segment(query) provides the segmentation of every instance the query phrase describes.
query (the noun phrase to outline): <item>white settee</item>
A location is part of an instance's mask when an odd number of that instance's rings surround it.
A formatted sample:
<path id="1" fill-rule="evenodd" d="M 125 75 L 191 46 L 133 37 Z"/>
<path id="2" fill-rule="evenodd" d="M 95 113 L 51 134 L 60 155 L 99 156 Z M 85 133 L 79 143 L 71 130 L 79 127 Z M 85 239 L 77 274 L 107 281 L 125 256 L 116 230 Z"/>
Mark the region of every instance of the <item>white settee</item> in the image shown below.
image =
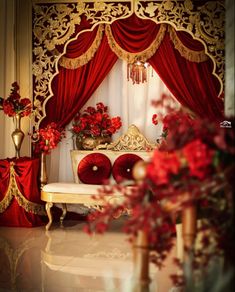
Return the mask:
<path id="1" fill-rule="evenodd" d="M 46 202 L 46 209 L 49 221 L 46 227 L 48 231 L 53 221 L 51 209 L 54 203 L 58 203 L 62 204 L 63 211 L 60 220 L 62 224 L 67 212 L 66 204 L 82 204 L 88 207 L 93 207 L 102 205 L 101 201 L 94 200 L 93 196 L 98 194 L 104 180 L 108 180 L 112 184 L 117 183 L 122 178 L 130 179 L 132 176 L 132 170 L 134 163 L 140 159 L 148 161 L 151 156 L 152 151 L 156 146 L 155 144 L 151 144 L 140 132 L 136 126 L 132 125 L 128 128 L 127 133 L 123 134 L 118 140 L 110 144 L 101 145 L 92 151 L 80 150 L 72 150 L 71 155 L 74 178 L 74 183 L 50 183 L 43 186 L 41 192 L 41 199 Z M 116 193 L 109 197 L 114 202 L 117 200 L 122 200 L 122 194 Z"/>

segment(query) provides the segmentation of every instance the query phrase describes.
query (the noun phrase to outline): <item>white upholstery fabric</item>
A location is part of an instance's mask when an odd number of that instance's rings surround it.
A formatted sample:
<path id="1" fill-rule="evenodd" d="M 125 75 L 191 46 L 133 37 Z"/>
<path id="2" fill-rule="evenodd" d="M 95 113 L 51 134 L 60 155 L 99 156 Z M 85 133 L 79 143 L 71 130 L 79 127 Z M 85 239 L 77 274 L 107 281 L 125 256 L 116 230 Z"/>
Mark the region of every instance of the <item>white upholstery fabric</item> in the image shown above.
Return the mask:
<path id="1" fill-rule="evenodd" d="M 123 151 L 101 150 L 86 151 L 84 150 L 72 150 L 71 155 L 72 165 L 74 177 L 74 183 L 67 182 L 63 182 L 49 183 L 43 187 L 43 191 L 49 193 L 58 193 L 66 195 L 67 194 L 72 194 L 72 196 L 67 196 L 67 198 L 71 204 L 68 204 L 67 207 L 68 211 L 79 213 L 85 213 L 89 212 L 89 209 L 80 204 L 74 203 L 77 202 L 78 196 L 82 196 L 82 199 L 87 199 L 83 196 L 99 195 L 99 190 L 102 190 L 102 185 L 98 185 L 86 184 L 80 183 L 77 173 L 77 168 L 80 161 L 86 156 L 91 153 L 101 153 L 107 156 L 110 160 L 112 165 L 118 157 L 124 154 L 128 154 L 132 153 L 141 157 L 143 160 L 148 161 L 152 154 L 152 152 L 138 151 Z M 115 183 L 114 179 L 111 174 L 110 180 L 110 184 Z M 56 203 L 57 201 L 56 207 L 62 208 L 57 198 Z M 123 195 L 117 192 L 114 194 L 119 197 Z"/>
<path id="2" fill-rule="evenodd" d="M 68 193 L 80 195 L 97 195 L 98 193 L 98 189 L 102 188 L 101 187 L 101 185 L 91 185 L 72 183 L 51 183 L 44 186 L 43 189 L 44 192 L 61 193 Z"/>

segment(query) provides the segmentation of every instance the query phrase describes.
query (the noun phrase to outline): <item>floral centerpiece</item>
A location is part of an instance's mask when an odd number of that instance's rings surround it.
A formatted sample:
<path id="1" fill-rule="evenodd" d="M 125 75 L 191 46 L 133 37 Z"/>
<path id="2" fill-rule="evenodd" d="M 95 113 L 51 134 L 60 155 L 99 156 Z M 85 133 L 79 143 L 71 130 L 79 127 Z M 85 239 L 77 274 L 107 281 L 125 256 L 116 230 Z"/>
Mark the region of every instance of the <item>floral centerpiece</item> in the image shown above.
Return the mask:
<path id="1" fill-rule="evenodd" d="M 32 109 L 32 104 L 29 98 L 21 98 L 21 97 L 18 91 L 19 91 L 19 86 L 17 82 L 12 83 L 12 87 L 10 95 L 5 99 L 4 99 L 0 97 L 0 110 L 4 110 L 3 111 L 7 116 L 12 117 L 15 124 L 15 129 L 11 136 L 15 147 L 16 153 L 15 157 L 19 158 L 20 156 L 20 150 L 24 137 L 24 133 L 21 129 L 21 118 L 27 116 L 31 113 Z"/>
<path id="2" fill-rule="evenodd" d="M 74 118 L 71 131 L 80 143 L 81 142 L 88 137 L 96 138 L 100 137 L 105 138 L 109 138 L 115 133 L 119 130 L 122 125 L 120 116 L 111 118 L 108 112 L 108 107 L 103 104 L 101 102 L 96 104 L 96 107 L 92 107 L 90 106 L 85 109 L 82 113 L 79 112 Z"/>
<path id="3" fill-rule="evenodd" d="M 58 126 L 55 122 L 51 122 L 44 128 L 42 128 L 36 131 L 32 136 L 34 147 L 34 153 L 36 154 L 40 153 L 41 155 L 41 167 L 40 182 L 41 186 L 45 185 L 47 182 L 46 161 L 46 155 L 51 153 L 50 152 L 54 149 L 55 149 L 60 141 L 65 137 L 65 133 L 64 129 Z"/>
<path id="4" fill-rule="evenodd" d="M 15 117 L 13 116 L 19 115 L 22 117 L 27 116 L 31 113 L 32 109 L 32 104 L 29 98 L 21 98 L 19 92 L 18 94 L 19 88 L 19 86 L 17 82 L 12 83 L 12 87 L 10 95 L 5 99 L 4 99 L 0 97 L 0 109 L 2 109 L 7 116 L 11 117 Z"/>
<path id="5" fill-rule="evenodd" d="M 65 132 L 63 128 L 59 127 L 56 123 L 52 122 L 49 124 L 44 128 L 42 128 L 36 131 L 33 135 L 34 142 L 35 146 L 35 153 L 40 153 L 49 154 L 52 150 L 56 148 L 58 144 L 65 136 Z"/>
<path id="6" fill-rule="evenodd" d="M 181 275 L 172 275 L 175 284 L 187 288 L 183 291 L 193 291 L 193 277 L 197 276 L 197 283 L 201 283 L 208 277 L 209 269 L 218 257 L 222 257 L 226 263 L 227 268 L 233 266 L 234 260 L 234 222 L 233 207 L 234 203 L 233 192 L 235 161 L 235 136 L 233 130 L 219 127 L 217 123 L 198 118 L 182 108 L 176 111 L 170 111 L 165 119 L 165 127 L 163 131 L 167 132 L 162 141 L 159 148 L 154 151 L 152 158 L 145 168 L 145 176 L 140 184 L 131 189 L 121 185 L 104 187 L 96 198 L 103 200 L 102 209 L 91 214 L 89 223 L 84 230 L 89 233 L 94 231 L 102 233 L 108 228 L 110 222 L 117 213 L 124 209 L 132 210 L 130 216 L 124 223 L 124 231 L 129 234 L 130 241 L 135 242 L 137 236 L 140 232 L 145 234 L 151 253 L 151 259 L 158 267 L 162 267 L 164 261 L 174 244 L 174 239 L 173 235 L 175 224 L 179 214 L 191 206 L 197 206 L 199 210 L 199 215 L 203 223 L 197 232 L 201 232 L 201 249 L 190 250 L 191 258 L 190 264 L 191 274 L 185 273 Z M 117 191 L 122 192 L 124 199 L 123 203 L 110 204 L 106 198 Z M 182 263 L 178 263 L 179 267 L 183 268 Z M 153 120 L 156 124 L 156 115 Z"/>

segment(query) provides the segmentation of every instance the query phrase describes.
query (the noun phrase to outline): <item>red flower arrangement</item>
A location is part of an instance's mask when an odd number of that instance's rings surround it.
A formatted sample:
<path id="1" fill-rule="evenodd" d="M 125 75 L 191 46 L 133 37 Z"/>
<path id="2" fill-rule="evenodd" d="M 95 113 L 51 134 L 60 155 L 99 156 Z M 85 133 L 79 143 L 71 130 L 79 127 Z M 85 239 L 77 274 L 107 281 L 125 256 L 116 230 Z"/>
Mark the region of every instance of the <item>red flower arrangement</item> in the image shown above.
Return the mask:
<path id="1" fill-rule="evenodd" d="M 56 148 L 59 142 L 65 137 L 65 133 L 64 129 L 59 127 L 56 123 L 53 122 L 49 124 L 44 128 L 40 129 L 33 135 L 33 139 L 35 140 L 35 153 L 44 152 L 42 153 L 48 154 L 55 148 Z"/>
<path id="2" fill-rule="evenodd" d="M 223 256 L 229 268 L 233 265 L 235 259 L 234 250 L 234 221 L 233 210 L 234 202 L 233 193 L 235 161 L 235 135 L 233 130 L 220 128 L 214 123 L 193 116 L 182 109 L 175 111 L 171 111 L 165 120 L 167 134 L 161 147 L 155 150 L 151 160 L 146 169 L 146 176 L 142 183 L 130 188 L 121 185 L 107 186 L 100 190 L 99 200 L 103 200 L 102 211 L 95 211 L 89 218 L 89 223 L 84 230 L 89 233 L 93 231 L 101 233 L 107 230 L 110 222 L 120 210 L 127 209 L 131 210 L 130 216 L 125 222 L 123 227 L 125 232 L 129 234 L 129 238 L 132 242 L 140 230 L 147 235 L 152 253 L 151 259 L 158 267 L 162 266 L 164 261 L 174 244 L 174 239 L 172 235 L 175 225 L 175 219 L 182 210 L 192 204 L 196 204 L 199 208 L 199 218 L 206 218 L 197 232 L 202 232 L 201 249 L 195 252 L 192 261 L 192 271 L 201 276 L 202 281 L 205 277 L 204 273 L 218 255 Z M 124 200 L 119 204 L 111 205 L 106 197 L 117 192 L 123 194 Z M 171 276 L 176 285 L 182 285 L 188 280 L 183 276 Z M 208 234 L 207 230 L 214 230 Z M 175 125 L 177 116 L 177 127 Z"/>
<path id="3" fill-rule="evenodd" d="M 108 107 L 103 104 L 101 102 L 96 104 L 96 107 L 87 107 L 83 113 L 79 113 L 75 116 L 72 127 L 71 131 L 75 136 L 80 137 L 80 139 L 87 137 L 106 137 L 111 136 L 119 130 L 122 125 L 120 116 L 111 118 L 108 113 Z"/>
<path id="4" fill-rule="evenodd" d="M 22 117 L 27 116 L 31 113 L 32 109 L 32 104 L 29 98 L 21 98 L 18 92 L 19 90 L 19 86 L 16 81 L 12 85 L 11 93 L 10 93 L 9 97 L 5 99 L 1 98 L 0 99 L 0 109 L 2 109 L 7 116 L 12 117 L 18 114 Z"/>

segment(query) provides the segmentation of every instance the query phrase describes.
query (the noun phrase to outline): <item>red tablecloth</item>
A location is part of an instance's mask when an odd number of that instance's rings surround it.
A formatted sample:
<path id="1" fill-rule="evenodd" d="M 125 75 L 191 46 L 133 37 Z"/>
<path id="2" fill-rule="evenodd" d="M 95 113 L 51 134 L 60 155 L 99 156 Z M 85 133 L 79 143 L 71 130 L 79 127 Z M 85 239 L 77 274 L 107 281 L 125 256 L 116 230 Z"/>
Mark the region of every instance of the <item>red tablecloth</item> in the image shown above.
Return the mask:
<path id="1" fill-rule="evenodd" d="M 45 211 L 44 204 L 40 199 L 39 174 L 40 164 L 40 160 L 36 158 L 21 157 L 23 158 L 9 158 L 0 160 L 0 226 L 30 227 L 44 225 L 46 217 L 43 217 L 46 215 Z"/>

